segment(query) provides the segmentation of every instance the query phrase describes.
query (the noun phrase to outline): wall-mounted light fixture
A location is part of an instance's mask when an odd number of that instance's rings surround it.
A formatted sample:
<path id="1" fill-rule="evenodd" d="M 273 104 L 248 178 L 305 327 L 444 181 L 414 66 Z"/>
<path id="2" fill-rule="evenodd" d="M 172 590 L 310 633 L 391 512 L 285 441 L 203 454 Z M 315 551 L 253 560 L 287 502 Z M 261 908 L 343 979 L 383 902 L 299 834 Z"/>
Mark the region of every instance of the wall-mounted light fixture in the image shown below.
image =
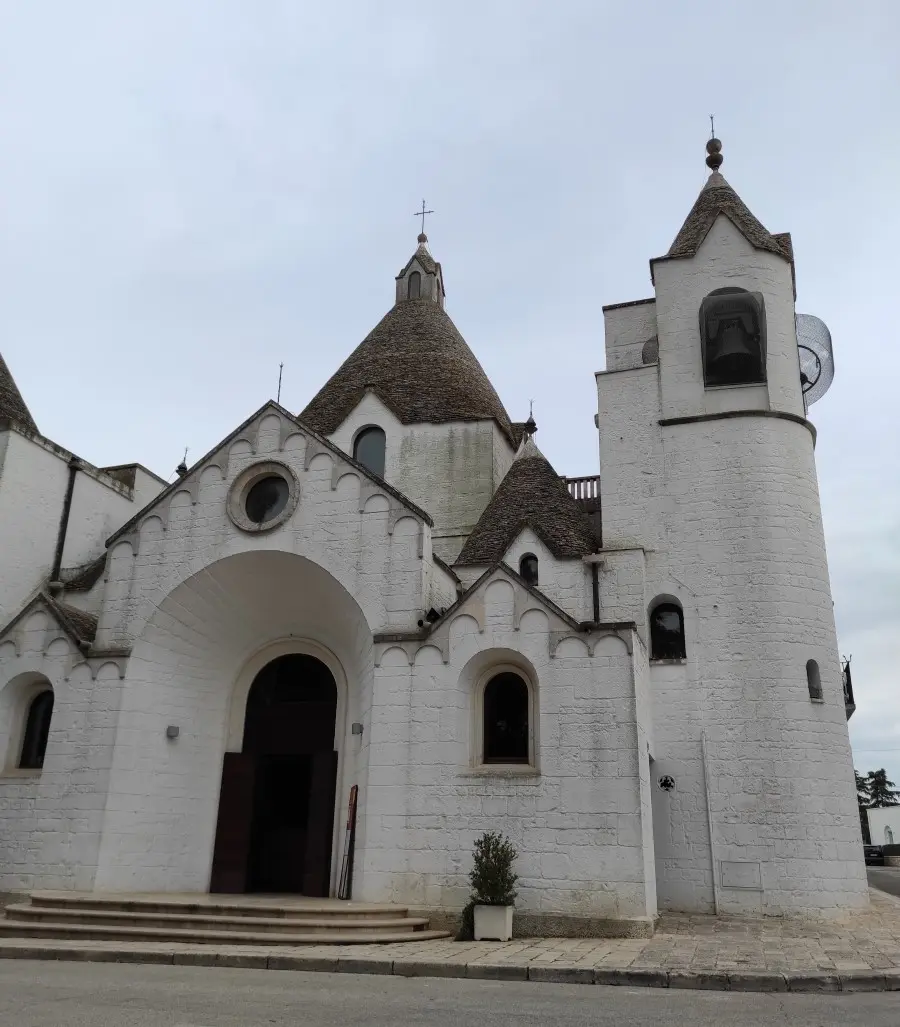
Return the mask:
<path id="1" fill-rule="evenodd" d="M 363 724 L 359 722 L 354 722 L 351 726 L 351 731 L 352 735 L 357 735 L 361 736 L 363 733 Z"/>
<path id="2" fill-rule="evenodd" d="M 166 739 L 173 740 L 178 738 L 180 733 L 180 728 L 176 725 L 168 725 L 166 729 Z"/>

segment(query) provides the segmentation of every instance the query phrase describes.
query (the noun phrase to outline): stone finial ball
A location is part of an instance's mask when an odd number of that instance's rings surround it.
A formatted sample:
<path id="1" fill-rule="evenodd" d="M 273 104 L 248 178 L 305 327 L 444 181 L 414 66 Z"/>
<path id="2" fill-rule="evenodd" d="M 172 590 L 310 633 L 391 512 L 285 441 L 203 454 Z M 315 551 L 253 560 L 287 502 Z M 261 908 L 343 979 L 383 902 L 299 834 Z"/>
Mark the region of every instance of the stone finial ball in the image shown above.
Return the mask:
<path id="1" fill-rule="evenodd" d="M 418 235 L 417 240 L 419 244 L 427 243 L 428 239 L 427 235 L 423 232 Z"/>
<path id="2" fill-rule="evenodd" d="M 712 137 L 707 141 L 706 146 L 707 152 L 710 154 L 719 153 L 722 148 L 722 143 L 718 138 Z"/>

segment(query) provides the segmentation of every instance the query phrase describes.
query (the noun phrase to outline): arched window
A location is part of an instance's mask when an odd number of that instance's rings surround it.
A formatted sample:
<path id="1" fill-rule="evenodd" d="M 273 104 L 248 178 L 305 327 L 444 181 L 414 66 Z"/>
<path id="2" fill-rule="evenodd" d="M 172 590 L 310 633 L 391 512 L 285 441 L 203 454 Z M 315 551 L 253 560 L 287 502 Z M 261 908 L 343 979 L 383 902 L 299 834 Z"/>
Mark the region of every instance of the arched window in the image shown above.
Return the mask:
<path id="1" fill-rule="evenodd" d="M 884 843 L 887 845 L 894 845 L 894 838 L 892 830 L 890 826 L 886 825 L 884 829 Z"/>
<path id="2" fill-rule="evenodd" d="M 408 277 L 408 299 L 412 300 L 420 298 L 421 290 L 421 274 L 417 271 L 412 271 Z"/>
<path id="3" fill-rule="evenodd" d="M 484 689 L 483 702 L 483 763 L 488 764 L 528 764 L 530 760 L 530 731 L 529 718 L 530 698 L 528 686 L 519 674 L 503 671 L 490 679 Z"/>
<path id="4" fill-rule="evenodd" d="M 686 657 L 683 611 L 680 606 L 673 602 L 662 602 L 651 609 L 650 620 L 651 659 L 657 660 L 670 659 L 682 659 Z"/>
<path id="5" fill-rule="evenodd" d="M 385 460 L 386 438 L 384 431 L 377 427 L 370 427 L 363 430 L 356 438 L 354 445 L 353 455 L 356 460 L 373 473 L 383 478 L 385 471 Z"/>
<path id="6" fill-rule="evenodd" d="M 21 769 L 39 769 L 43 767 L 54 701 L 53 690 L 44 690 L 33 698 L 29 706 L 19 764 Z"/>
<path id="7" fill-rule="evenodd" d="M 539 581 L 538 564 L 538 557 L 531 553 L 526 553 L 521 558 L 519 564 L 519 571 L 521 576 L 529 586 L 537 586 Z"/>
<path id="8" fill-rule="evenodd" d="M 809 660 L 806 665 L 806 670 L 810 700 L 823 700 L 823 695 L 819 668 L 816 660 Z"/>

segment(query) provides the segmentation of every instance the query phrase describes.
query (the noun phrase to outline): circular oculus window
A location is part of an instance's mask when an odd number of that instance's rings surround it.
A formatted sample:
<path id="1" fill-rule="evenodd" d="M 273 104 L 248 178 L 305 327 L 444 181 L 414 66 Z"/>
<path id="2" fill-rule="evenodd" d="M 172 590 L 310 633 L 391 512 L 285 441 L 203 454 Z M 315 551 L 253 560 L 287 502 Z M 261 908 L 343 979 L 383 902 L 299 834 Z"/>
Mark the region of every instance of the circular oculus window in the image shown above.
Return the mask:
<path id="1" fill-rule="evenodd" d="M 255 482 L 248 491 L 244 503 L 245 513 L 254 524 L 262 524 L 277 517 L 286 507 L 289 499 L 290 489 L 284 478 L 274 475 L 269 475 Z"/>
<path id="2" fill-rule="evenodd" d="M 285 522 L 295 509 L 299 496 L 299 486 L 290 469 L 279 463 L 271 461 L 249 467 L 238 476 L 231 488 L 227 503 L 228 514 L 233 523 L 242 530 L 249 532 L 267 531 Z"/>

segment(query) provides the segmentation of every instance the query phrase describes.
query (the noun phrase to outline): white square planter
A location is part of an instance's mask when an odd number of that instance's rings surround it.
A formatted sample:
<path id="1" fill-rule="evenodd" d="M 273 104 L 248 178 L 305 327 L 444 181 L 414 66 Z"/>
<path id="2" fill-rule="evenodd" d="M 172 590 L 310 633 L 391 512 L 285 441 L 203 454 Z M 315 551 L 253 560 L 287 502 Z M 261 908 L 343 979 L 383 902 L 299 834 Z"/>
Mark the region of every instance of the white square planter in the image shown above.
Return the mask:
<path id="1" fill-rule="evenodd" d="M 487 940 L 508 941 L 512 939 L 513 906 L 474 905 L 474 940 Z"/>

